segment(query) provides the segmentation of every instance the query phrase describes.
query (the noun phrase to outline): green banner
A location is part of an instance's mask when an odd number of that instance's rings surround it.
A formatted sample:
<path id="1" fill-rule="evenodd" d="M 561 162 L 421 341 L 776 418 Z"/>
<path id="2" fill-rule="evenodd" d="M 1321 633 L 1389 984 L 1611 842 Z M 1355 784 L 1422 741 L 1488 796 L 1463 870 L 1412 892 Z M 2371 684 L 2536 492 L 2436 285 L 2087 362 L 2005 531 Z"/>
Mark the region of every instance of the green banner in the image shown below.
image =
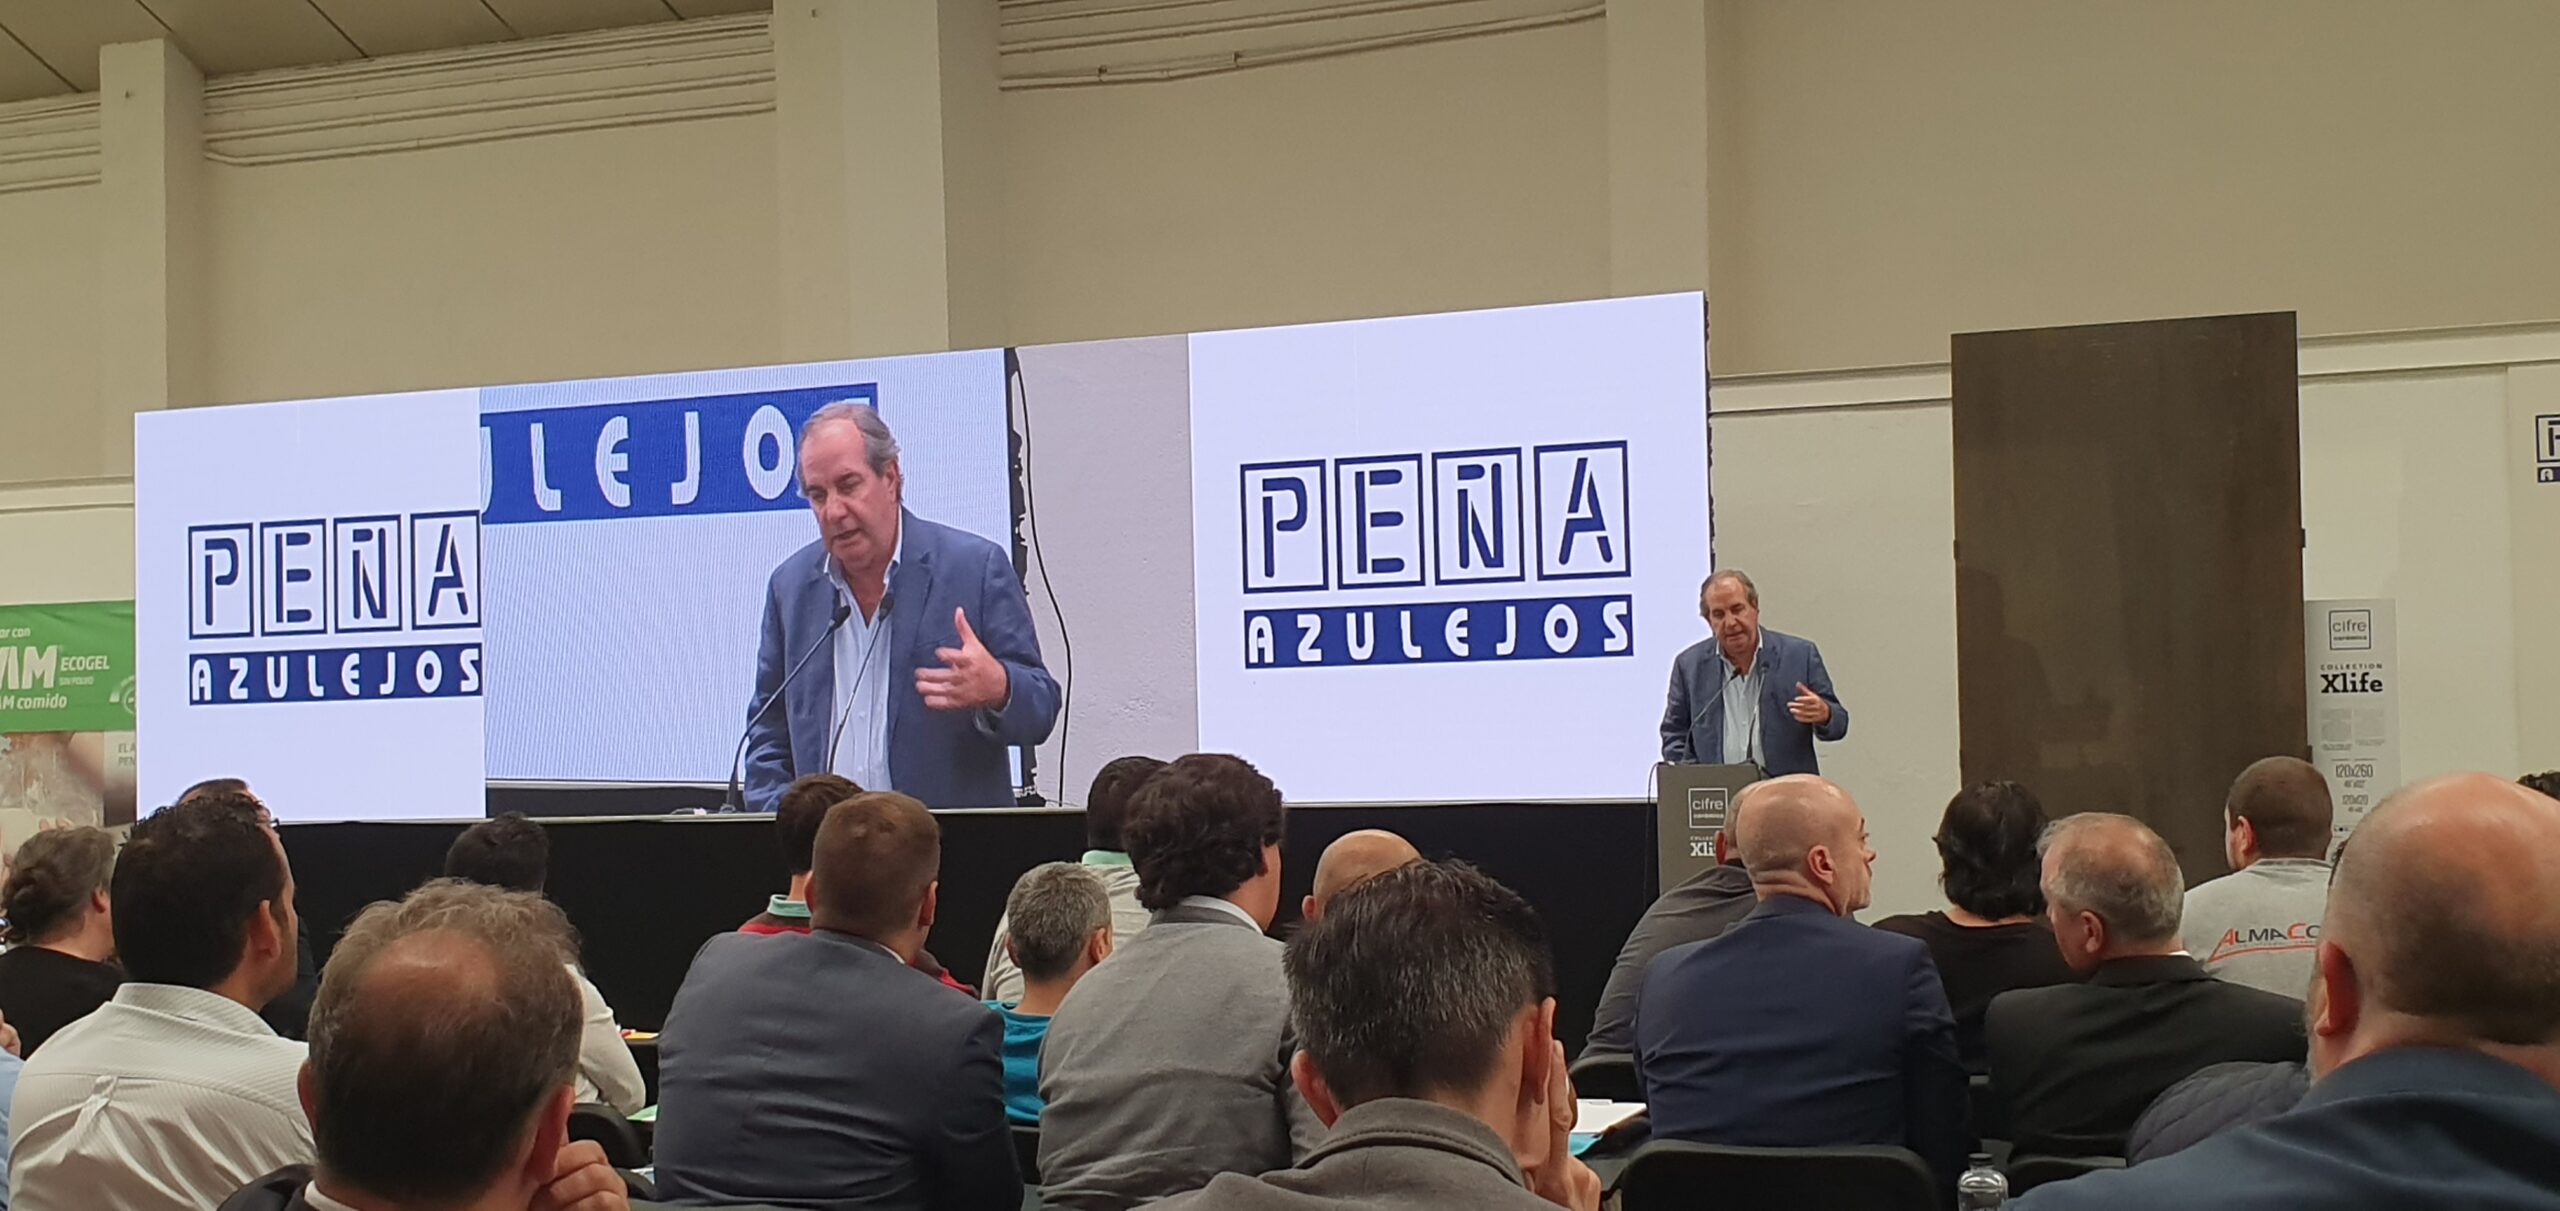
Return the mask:
<path id="1" fill-rule="evenodd" d="M 0 733 L 127 732 L 134 730 L 134 614 L 132 601 L 0 606 Z"/>

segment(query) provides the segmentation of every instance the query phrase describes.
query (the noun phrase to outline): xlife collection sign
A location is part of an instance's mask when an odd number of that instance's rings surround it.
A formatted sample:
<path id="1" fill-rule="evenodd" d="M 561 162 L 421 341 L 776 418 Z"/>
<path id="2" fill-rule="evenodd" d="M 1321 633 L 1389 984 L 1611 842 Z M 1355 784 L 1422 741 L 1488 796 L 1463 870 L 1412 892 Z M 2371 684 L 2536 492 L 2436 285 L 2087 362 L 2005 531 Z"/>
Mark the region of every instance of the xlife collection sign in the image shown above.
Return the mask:
<path id="1" fill-rule="evenodd" d="M 2400 744 L 2397 715 L 2398 673 L 2396 665 L 2395 608 L 2392 599 L 2335 599 L 2306 601 L 2305 622 L 2308 717 L 2313 761 L 2329 782 L 2335 808 L 2335 837 L 2343 840 L 2372 808 L 2400 785 Z"/>

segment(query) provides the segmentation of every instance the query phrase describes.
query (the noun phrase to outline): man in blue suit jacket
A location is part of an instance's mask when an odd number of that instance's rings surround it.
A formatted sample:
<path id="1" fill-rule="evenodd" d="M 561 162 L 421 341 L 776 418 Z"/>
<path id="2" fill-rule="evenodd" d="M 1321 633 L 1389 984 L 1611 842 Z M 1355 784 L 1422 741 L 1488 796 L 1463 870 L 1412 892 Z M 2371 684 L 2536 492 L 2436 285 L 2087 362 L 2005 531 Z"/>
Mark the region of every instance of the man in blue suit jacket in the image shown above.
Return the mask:
<path id="1" fill-rule="evenodd" d="M 1973 1143 L 1966 1129 L 1969 1080 L 1958 1056 L 1952 1015 L 1929 951 L 1915 939 L 1859 925 L 1848 915 L 1868 904 L 1873 858 L 1862 814 L 1847 794 L 1818 776 L 1791 776 L 1754 784 L 1737 797 L 1732 831 L 1761 905 L 1717 938 L 1669 949 L 1651 963 L 1637 1007 L 1635 1053 L 1656 1136 L 1716 1144 L 1788 1147 L 1879 1145 L 1907 1147 L 1921 1156 L 1950 1192 Z"/>
<path id="2" fill-rule="evenodd" d="M 798 448 L 801 483 L 821 536 L 780 563 L 768 582 L 744 779 L 749 810 L 772 811 L 783 789 L 800 775 L 824 771 L 844 775 L 866 790 L 897 790 L 935 807 L 992 807 L 1013 803 L 1007 747 L 1037 745 L 1049 736 L 1059 710 L 1058 688 L 1044 667 L 1022 584 L 1003 549 L 984 539 L 904 511 L 897 441 L 872 407 L 840 402 L 819 409 L 803 427 Z M 805 656 L 808 664 L 784 687 L 784 679 Z"/>
<path id="3" fill-rule="evenodd" d="M 2020 1201 L 2022 1211 L 2101 1209 L 2422 1211 L 2429 1208 L 2551 1211 L 2560 1207 L 2560 908 L 2560 802 L 2488 774 L 2459 774 L 2414 785 L 2392 796 L 2359 826 L 2336 868 L 2309 992 L 2311 1090 L 2295 1109 L 2154 1161 L 2037 1188 Z"/>
<path id="4" fill-rule="evenodd" d="M 1818 647 L 1809 640 L 1761 628 L 1756 585 L 1739 569 L 1723 569 L 1710 576 L 1701 589 L 1701 612 L 1716 634 L 1687 648 L 1675 659 L 1661 731 L 1663 761 L 1675 763 L 1754 763 L 1771 776 L 1820 773 L 1814 740 L 1837 741 L 1846 737 L 1850 718 L 1833 687 Z"/>

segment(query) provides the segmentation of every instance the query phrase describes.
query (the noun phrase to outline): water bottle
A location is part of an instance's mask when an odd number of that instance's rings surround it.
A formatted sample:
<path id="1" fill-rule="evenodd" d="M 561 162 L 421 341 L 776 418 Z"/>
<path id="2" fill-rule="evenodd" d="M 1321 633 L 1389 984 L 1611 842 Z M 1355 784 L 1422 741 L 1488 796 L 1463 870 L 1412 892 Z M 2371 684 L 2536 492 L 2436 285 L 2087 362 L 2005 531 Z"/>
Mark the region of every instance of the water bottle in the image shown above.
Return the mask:
<path id="1" fill-rule="evenodd" d="M 1990 1154 L 1977 1152 L 1970 1155 L 1969 1167 L 1957 1183 L 1957 1211 L 1997 1211 L 2005 1205 L 2008 1194 L 2007 1178 L 1993 1164 Z"/>

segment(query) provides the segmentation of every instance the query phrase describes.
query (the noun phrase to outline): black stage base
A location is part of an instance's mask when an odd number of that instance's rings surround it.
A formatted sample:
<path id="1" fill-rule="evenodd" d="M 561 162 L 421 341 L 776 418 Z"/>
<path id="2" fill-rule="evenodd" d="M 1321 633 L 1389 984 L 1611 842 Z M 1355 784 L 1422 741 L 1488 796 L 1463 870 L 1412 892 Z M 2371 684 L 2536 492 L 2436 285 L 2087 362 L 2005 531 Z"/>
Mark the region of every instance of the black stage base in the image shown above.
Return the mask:
<path id="1" fill-rule="evenodd" d="M 770 816 L 578 817 L 596 801 L 567 802 L 560 791 L 491 789 L 491 808 L 552 817 L 550 894 L 583 933 L 585 967 L 628 1028 L 660 1026 L 694 952 L 709 937 L 753 917 L 785 883 Z M 1559 1000 L 1557 1028 L 1570 1051 L 1578 1051 L 1617 950 L 1655 892 L 1651 805 L 1634 801 L 1567 804 L 1352 805 L 1291 808 L 1286 840 L 1281 934 L 1293 923 L 1323 846 L 1361 827 L 1393 829 L 1430 856 L 1466 859 L 1521 893 L 1544 917 L 1556 954 Z M 1084 849 L 1081 813 L 1070 808 L 936 812 L 945 836 L 938 917 L 929 948 L 962 982 L 977 984 L 1003 900 L 1020 873 L 1044 861 L 1076 859 Z M 282 831 L 298 886 L 298 905 L 323 956 L 355 912 L 373 900 L 395 898 L 439 871 L 446 848 L 469 821 L 406 823 L 288 824 Z M 706 802 L 702 790 L 612 791 L 624 810 L 669 810 Z"/>

